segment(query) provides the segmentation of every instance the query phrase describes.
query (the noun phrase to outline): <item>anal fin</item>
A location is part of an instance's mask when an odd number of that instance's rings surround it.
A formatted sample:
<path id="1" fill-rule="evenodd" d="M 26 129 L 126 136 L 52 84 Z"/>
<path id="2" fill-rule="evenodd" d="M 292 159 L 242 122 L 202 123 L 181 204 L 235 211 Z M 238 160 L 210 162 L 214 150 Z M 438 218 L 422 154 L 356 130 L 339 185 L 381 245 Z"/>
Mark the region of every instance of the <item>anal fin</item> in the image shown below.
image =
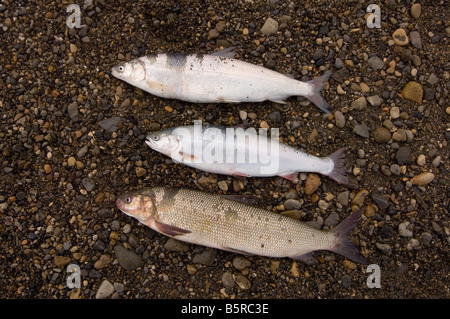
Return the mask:
<path id="1" fill-rule="evenodd" d="M 180 235 L 186 234 L 192 232 L 188 230 L 187 230 L 174 226 L 155 221 L 155 227 L 157 231 L 165 235 L 174 237 Z"/>
<path id="2" fill-rule="evenodd" d="M 295 260 L 301 261 L 309 265 L 315 264 L 317 263 L 317 259 L 315 258 L 314 257 L 312 252 L 301 255 L 292 257 L 291 258 Z"/>

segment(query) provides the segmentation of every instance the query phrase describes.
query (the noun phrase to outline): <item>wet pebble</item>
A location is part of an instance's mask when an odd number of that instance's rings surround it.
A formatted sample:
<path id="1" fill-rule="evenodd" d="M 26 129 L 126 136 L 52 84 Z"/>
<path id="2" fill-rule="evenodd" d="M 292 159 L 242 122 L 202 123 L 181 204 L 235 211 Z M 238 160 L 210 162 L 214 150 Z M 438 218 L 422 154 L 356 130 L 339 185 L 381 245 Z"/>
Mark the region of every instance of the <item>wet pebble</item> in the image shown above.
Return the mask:
<path id="1" fill-rule="evenodd" d="M 321 183 L 320 178 L 318 175 L 314 174 L 309 174 L 307 177 L 305 184 L 305 190 L 304 188 L 305 194 L 310 195 L 314 193 L 319 187 Z"/>
<path id="2" fill-rule="evenodd" d="M 175 251 L 184 252 L 189 250 L 189 244 L 186 243 L 175 239 L 173 238 L 169 238 L 164 246 L 164 248 L 170 251 Z"/>
<path id="3" fill-rule="evenodd" d="M 354 100 L 351 104 L 352 107 L 358 110 L 362 110 L 366 107 L 367 103 L 367 101 L 365 97 L 359 97 L 358 99 Z"/>
<path id="4" fill-rule="evenodd" d="M 251 264 L 251 262 L 246 258 L 242 256 L 236 256 L 233 260 L 233 266 L 238 270 L 242 270 L 250 266 Z"/>
<path id="5" fill-rule="evenodd" d="M 195 254 L 192 260 L 194 264 L 200 264 L 208 266 L 210 266 L 213 264 L 216 257 L 217 253 L 215 249 L 205 249 L 203 252 Z"/>
<path id="6" fill-rule="evenodd" d="M 241 289 L 246 290 L 250 289 L 251 287 L 251 283 L 246 277 L 241 274 L 238 274 L 234 276 L 234 279 L 236 283 Z"/>
<path id="7" fill-rule="evenodd" d="M 387 143 L 391 138 L 391 134 L 388 129 L 387 129 L 383 127 L 378 127 L 374 130 L 373 134 L 374 140 L 378 143 Z"/>
<path id="8" fill-rule="evenodd" d="M 409 42 L 409 40 L 407 34 L 405 30 L 401 28 L 398 28 L 392 35 L 392 37 L 394 41 L 394 43 L 400 46 L 404 46 L 408 44 Z"/>
<path id="9" fill-rule="evenodd" d="M 369 132 L 369 130 L 366 124 L 364 123 L 362 124 L 357 124 L 353 129 L 353 133 L 364 138 L 368 138 L 370 137 Z"/>
<path id="10" fill-rule="evenodd" d="M 133 270 L 141 266 L 142 264 L 142 259 L 139 255 L 132 251 L 127 249 L 120 245 L 118 245 L 114 247 L 114 249 L 115 255 L 119 263 L 124 269 L 129 270 Z"/>
<path id="11" fill-rule="evenodd" d="M 266 19 L 263 25 L 260 30 L 261 33 L 266 36 L 271 35 L 277 32 L 279 26 L 277 21 L 270 17 Z"/>
<path id="12" fill-rule="evenodd" d="M 95 183 L 93 179 L 86 177 L 82 179 L 82 183 L 84 188 L 89 192 L 93 191 L 95 187 Z"/>
<path id="13" fill-rule="evenodd" d="M 411 178 L 411 180 L 412 184 L 420 186 L 423 186 L 429 183 L 434 180 L 435 176 L 433 173 L 429 172 L 424 172 Z"/>
<path id="14" fill-rule="evenodd" d="M 116 132 L 118 130 L 118 126 L 122 119 L 121 117 L 110 117 L 112 118 L 105 119 L 99 122 L 100 127 L 101 127 L 105 130 L 112 133 L 112 132 Z"/>
<path id="15" fill-rule="evenodd" d="M 411 6 L 410 10 L 411 16 L 415 19 L 419 19 L 419 18 L 421 14 L 421 4 L 419 3 L 415 3 Z"/>
<path id="16" fill-rule="evenodd" d="M 384 63 L 379 57 L 376 56 L 369 58 L 367 61 L 374 70 L 379 70 L 383 68 L 384 67 Z"/>
<path id="17" fill-rule="evenodd" d="M 336 123 L 336 126 L 339 128 L 343 128 L 345 125 L 345 118 L 342 112 L 338 111 L 337 110 L 334 114 Z"/>
<path id="18" fill-rule="evenodd" d="M 398 164 L 402 165 L 406 164 L 410 164 L 412 161 L 412 152 L 410 147 L 408 146 L 403 146 L 398 149 L 396 153 L 396 157 L 395 157 Z"/>
<path id="19" fill-rule="evenodd" d="M 418 83 L 414 81 L 409 81 L 404 87 L 401 92 L 403 96 L 405 99 L 413 101 L 417 103 L 421 103 L 422 102 L 423 94 L 423 90 L 422 86 Z"/>
<path id="20" fill-rule="evenodd" d="M 229 272 L 225 272 L 222 276 L 221 281 L 222 279 L 222 283 L 225 287 L 229 287 L 230 288 L 234 286 L 235 285 L 235 281 L 232 274 Z"/>
<path id="21" fill-rule="evenodd" d="M 422 49 L 422 39 L 421 41 L 420 33 L 417 31 L 413 31 L 410 33 L 411 43 L 414 47 L 418 49 Z"/>
<path id="22" fill-rule="evenodd" d="M 400 236 L 405 237 L 412 237 L 413 235 L 413 233 L 410 228 L 411 224 L 409 221 L 405 221 L 401 223 L 400 222 L 398 229 Z"/>
<path id="23" fill-rule="evenodd" d="M 108 280 L 104 280 L 99 287 L 96 293 L 95 299 L 105 299 L 112 295 L 114 291 L 114 287 Z"/>

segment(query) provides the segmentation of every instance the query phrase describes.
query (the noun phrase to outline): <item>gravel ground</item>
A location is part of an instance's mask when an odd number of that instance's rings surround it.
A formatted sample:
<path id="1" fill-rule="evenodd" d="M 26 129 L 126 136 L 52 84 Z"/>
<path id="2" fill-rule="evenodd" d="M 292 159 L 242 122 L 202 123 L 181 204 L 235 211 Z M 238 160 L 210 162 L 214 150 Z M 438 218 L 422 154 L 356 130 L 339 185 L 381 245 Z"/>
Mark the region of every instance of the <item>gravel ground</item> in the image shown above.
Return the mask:
<path id="1" fill-rule="evenodd" d="M 421 8 L 410 1 L 382 1 L 380 28 L 368 28 L 365 15 L 368 1 L 308 1 L 305 5 L 279 0 L 205 1 L 115 1 L 95 0 L 77 1 L 81 7 L 81 28 L 68 28 L 66 10 L 71 1 L 0 1 L 0 110 L 1 175 L 0 210 L 0 298 L 414 298 L 449 298 L 449 146 L 450 133 L 449 72 L 449 14 L 447 1 L 421 1 Z M 297 217 L 325 228 L 333 226 L 360 207 L 366 210 L 352 237 L 369 263 L 380 266 L 381 288 L 368 288 L 366 267 L 330 252 L 316 253 L 317 265 L 308 265 L 288 259 L 249 257 L 177 242 L 150 230 L 114 208 L 115 197 L 127 191 L 155 185 L 190 187 L 215 193 L 259 195 L 268 209 Z M 108 71 L 117 63 L 149 53 L 175 51 L 204 53 L 235 45 L 239 58 L 307 81 L 330 69 L 335 73 L 323 93 L 336 112 L 326 115 L 302 98 L 291 98 L 286 106 L 270 102 L 229 105 L 202 105 L 157 98 L 112 77 Z M 231 125 L 249 123 L 254 127 L 279 128 L 284 142 L 323 157 L 346 145 L 347 169 L 352 183 L 348 188 L 322 176 L 312 193 L 304 191 L 308 174 L 302 174 L 298 184 L 279 178 L 253 178 L 240 182 L 231 177 L 209 174 L 177 164 L 143 144 L 146 132 L 192 123 L 197 118 L 213 124 Z M 66 287 L 67 265 L 79 265 L 81 272 L 81 287 L 77 290 Z"/>

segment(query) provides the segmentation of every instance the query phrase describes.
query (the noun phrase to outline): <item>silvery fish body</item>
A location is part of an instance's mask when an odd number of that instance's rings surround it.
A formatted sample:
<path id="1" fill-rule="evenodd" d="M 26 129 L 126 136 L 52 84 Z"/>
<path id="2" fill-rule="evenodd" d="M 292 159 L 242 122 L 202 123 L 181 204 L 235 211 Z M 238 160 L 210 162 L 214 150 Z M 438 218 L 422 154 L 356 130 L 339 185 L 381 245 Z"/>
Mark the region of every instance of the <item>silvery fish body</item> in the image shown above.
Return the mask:
<path id="1" fill-rule="evenodd" d="M 289 257 L 294 259 L 307 260 L 309 253 L 318 250 L 327 250 L 332 251 L 358 262 L 364 262 L 358 251 L 347 236 L 358 220 L 362 210 L 353 213 L 340 224 L 330 231 L 318 230 L 301 221 L 222 197 L 224 196 L 181 188 L 156 187 L 144 189 L 120 196 L 116 199 L 116 206 L 124 213 L 139 220 L 143 224 L 163 234 L 186 242 L 234 252 L 244 254 L 256 255 L 272 257 Z"/>
<path id="2" fill-rule="evenodd" d="M 170 157 L 175 161 L 206 172 L 242 177 L 263 177 L 280 176 L 293 181 L 298 181 L 298 172 L 313 172 L 325 175 L 342 184 L 348 184 L 345 167 L 344 147 L 327 157 L 317 157 L 280 142 L 273 136 L 277 132 L 276 128 L 271 130 L 271 139 L 267 135 L 267 130 L 260 129 L 259 135 L 255 130 L 239 128 L 202 125 L 200 121 L 194 125 L 171 128 L 158 132 L 147 134 L 146 144 L 153 149 Z"/>
<path id="3" fill-rule="evenodd" d="M 232 58 L 227 54 L 222 55 L 220 51 L 212 54 L 183 54 L 179 53 L 167 54 L 150 54 L 128 62 L 124 62 L 112 68 L 112 75 L 154 95 L 165 98 L 176 99 L 197 103 L 218 103 L 261 102 L 267 100 L 279 103 L 286 103 L 285 99 L 291 96 L 305 96 L 317 106 L 326 112 L 330 112 L 331 108 L 322 97 L 320 92 L 330 76 L 330 72 L 309 82 L 302 82 L 272 70 L 256 65 Z"/>

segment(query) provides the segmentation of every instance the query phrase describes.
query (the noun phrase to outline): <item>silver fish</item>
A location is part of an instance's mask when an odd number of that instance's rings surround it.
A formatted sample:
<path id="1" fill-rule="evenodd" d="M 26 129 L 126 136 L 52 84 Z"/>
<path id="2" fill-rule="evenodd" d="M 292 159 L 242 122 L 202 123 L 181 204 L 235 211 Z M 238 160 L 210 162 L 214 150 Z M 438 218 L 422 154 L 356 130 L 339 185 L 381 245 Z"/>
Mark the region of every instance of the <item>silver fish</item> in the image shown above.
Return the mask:
<path id="1" fill-rule="evenodd" d="M 331 74 L 330 70 L 320 77 L 308 82 L 302 82 L 291 78 L 278 72 L 253 64 L 232 58 L 226 53 L 222 54 L 220 51 L 212 54 L 184 54 L 180 53 L 166 54 L 151 54 L 137 58 L 128 62 L 123 62 L 113 67 L 111 72 L 113 76 L 154 95 L 165 98 L 176 99 L 198 103 L 218 103 L 261 102 L 267 100 L 279 103 L 286 103 L 285 99 L 291 96 L 305 96 L 318 107 L 327 113 L 332 110 L 320 93 Z"/>
<path id="2" fill-rule="evenodd" d="M 330 231 L 316 229 L 301 221 L 213 194 L 181 188 L 155 187 L 141 190 L 119 196 L 116 201 L 116 207 L 126 214 L 137 219 L 138 221 L 160 233 L 186 242 L 210 247 L 247 255 L 255 255 L 280 258 L 287 257 L 308 262 L 312 260 L 311 252 L 319 250 L 328 250 L 342 255 L 354 261 L 364 263 L 364 258 L 360 255 L 357 247 L 353 245 L 348 236 L 360 217 L 362 210 L 354 212 L 346 219 Z"/>
<path id="3" fill-rule="evenodd" d="M 201 121 L 195 121 L 194 125 L 176 127 L 153 133 L 147 135 L 145 142 L 149 147 L 170 157 L 175 161 L 206 172 L 242 177 L 263 177 L 280 176 L 297 183 L 299 172 L 315 172 L 329 177 L 341 184 L 349 184 L 345 166 L 345 148 L 341 148 L 327 157 L 317 157 L 285 144 L 281 143 L 276 139 L 267 137 L 266 130 L 260 129 L 259 135 L 253 129 L 233 128 L 201 125 Z M 277 132 L 275 128 L 271 130 Z"/>

